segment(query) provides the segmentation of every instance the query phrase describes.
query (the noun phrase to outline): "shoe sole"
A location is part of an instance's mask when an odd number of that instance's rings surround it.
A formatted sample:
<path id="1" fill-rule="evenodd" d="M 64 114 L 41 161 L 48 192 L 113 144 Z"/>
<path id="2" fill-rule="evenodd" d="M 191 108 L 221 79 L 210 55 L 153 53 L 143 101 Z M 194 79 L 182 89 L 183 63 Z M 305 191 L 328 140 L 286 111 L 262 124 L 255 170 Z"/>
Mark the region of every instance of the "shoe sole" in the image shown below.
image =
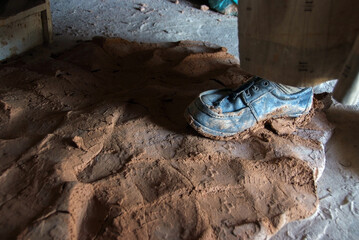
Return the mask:
<path id="1" fill-rule="evenodd" d="M 188 108 L 184 111 L 184 116 L 188 124 L 195 130 L 200 134 L 205 137 L 215 140 L 223 140 L 240 139 L 244 140 L 248 137 L 247 133 L 251 131 L 254 127 L 259 125 L 264 122 L 268 121 L 268 119 L 288 118 L 295 119 L 295 121 L 302 121 L 299 119 L 304 119 L 308 116 L 312 115 L 314 110 L 313 103 L 312 106 L 299 116 L 293 117 L 288 116 L 284 117 L 268 117 L 256 123 L 256 124 L 249 128 L 241 132 L 229 133 L 227 134 L 229 135 L 223 135 L 223 133 L 213 130 L 204 126 L 194 119 L 191 115 Z M 219 135 L 214 135 L 217 134 Z"/>
<path id="2" fill-rule="evenodd" d="M 197 132 L 206 137 L 215 140 L 226 140 L 234 138 L 237 135 L 241 133 L 236 132 L 232 133 L 228 133 L 228 135 L 224 135 L 223 133 L 213 130 L 204 126 L 194 119 L 191 115 L 188 108 L 187 108 L 184 114 L 184 116 L 189 125 L 197 131 Z"/>

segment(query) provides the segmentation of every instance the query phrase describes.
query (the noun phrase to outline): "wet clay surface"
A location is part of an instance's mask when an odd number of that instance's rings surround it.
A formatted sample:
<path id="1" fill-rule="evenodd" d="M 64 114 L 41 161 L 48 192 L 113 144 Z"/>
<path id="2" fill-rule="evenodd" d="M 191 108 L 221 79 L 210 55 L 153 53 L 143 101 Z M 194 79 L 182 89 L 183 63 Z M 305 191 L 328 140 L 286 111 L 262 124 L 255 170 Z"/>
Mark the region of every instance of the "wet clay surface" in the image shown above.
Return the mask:
<path id="1" fill-rule="evenodd" d="M 325 160 L 323 145 L 330 136 L 331 128 L 317 102 L 310 115 L 302 119 L 280 119 L 264 122 L 241 137 L 218 142 L 201 136 L 188 126 L 183 116 L 186 107 L 201 91 L 224 87 L 236 87 L 251 76 L 239 70 L 238 62 L 222 48 L 199 42 L 186 42 L 155 44 L 132 43 L 119 39 L 99 39 L 87 42 L 53 58 L 39 58 L 29 61 L 21 60 L 0 66 L 0 235 L 2 239 L 229 239 L 267 239 L 290 221 L 306 218 L 315 213 L 318 205 L 316 181 L 323 171 Z"/>

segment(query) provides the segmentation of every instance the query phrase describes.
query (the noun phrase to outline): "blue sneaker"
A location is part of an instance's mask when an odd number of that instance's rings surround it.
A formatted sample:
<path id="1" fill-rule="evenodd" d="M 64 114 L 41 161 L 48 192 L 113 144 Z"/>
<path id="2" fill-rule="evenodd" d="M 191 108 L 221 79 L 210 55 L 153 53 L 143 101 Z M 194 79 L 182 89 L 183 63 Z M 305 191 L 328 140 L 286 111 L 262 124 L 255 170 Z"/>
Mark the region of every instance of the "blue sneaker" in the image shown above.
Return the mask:
<path id="1" fill-rule="evenodd" d="M 261 121 L 269 118 L 288 117 L 298 117 L 303 114 L 308 113 L 312 105 L 313 93 L 312 88 L 306 88 L 294 94 L 287 94 L 280 90 L 277 85 L 267 80 L 258 77 L 254 77 L 236 90 L 228 89 L 211 90 L 201 93 L 188 107 L 185 112 L 185 117 L 190 125 L 201 134 L 207 137 L 215 139 L 219 139 L 232 136 L 242 132 L 252 127 Z"/>

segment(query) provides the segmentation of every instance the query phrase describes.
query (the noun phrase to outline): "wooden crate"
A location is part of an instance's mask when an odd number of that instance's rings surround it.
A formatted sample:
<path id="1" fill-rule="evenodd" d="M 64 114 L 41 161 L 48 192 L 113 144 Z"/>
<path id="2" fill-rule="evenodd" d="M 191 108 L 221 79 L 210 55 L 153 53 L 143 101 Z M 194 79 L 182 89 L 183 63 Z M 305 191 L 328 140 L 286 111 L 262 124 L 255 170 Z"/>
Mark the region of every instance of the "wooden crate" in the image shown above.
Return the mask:
<path id="1" fill-rule="evenodd" d="M 22 2 L 26 9 L 17 10 L 17 12 L 6 12 L 0 14 L 0 60 L 2 60 L 22 53 L 36 46 L 43 44 L 49 44 L 52 40 L 52 24 L 50 6 L 49 0 L 40 0 L 33 3 L 35 4 L 27 4 L 32 2 L 28 0 L 18 0 L 20 7 Z"/>

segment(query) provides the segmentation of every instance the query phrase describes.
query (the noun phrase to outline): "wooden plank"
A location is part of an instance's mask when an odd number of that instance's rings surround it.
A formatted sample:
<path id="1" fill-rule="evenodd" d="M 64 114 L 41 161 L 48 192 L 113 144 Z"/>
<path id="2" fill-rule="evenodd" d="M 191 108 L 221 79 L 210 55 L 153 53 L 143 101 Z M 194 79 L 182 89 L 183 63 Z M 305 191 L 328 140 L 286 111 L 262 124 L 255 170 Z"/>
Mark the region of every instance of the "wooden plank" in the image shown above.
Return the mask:
<path id="1" fill-rule="evenodd" d="M 1 7 L 0 14 L 0 19 L 4 19 L 17 14 L 26 10 L 34 7 L 38 5 L 46 3 L 45 2 L 45 0 L 0 0 L 0 9 Z"/>
<path id="2" fill-rule="evenodd" d="M 28 16 L 24 18 L 3 26 L 0 26 L 0 60 L 2 60 L 22 53 L 32 48 L 42 44 L 44 42 L 42 25 L 41 12 L 39 12 Z"/>
<path id="3" fill-rule="evenodd" d="M 24 52 L 36 46 L 43 44 L 48 44 L 52 42 L 52 21 L 49 0 L 46 0 L 44 3 L 4 19 L 0 19 L 0 60 L 2 60 Z"/>
<path id="4" fill-rule="evenodd" d="M 51 43 L 52 41 L 52 22 L 50 6 L 49 0 L 46 0 L 45 6 L 46 4 L 46 10 L 42 11 L 41 13 L 42 25 L 43 29 L 43 33 L 44 43 L 47 44 Z"/>
<path id="5" fill-rule="evenodd" d="M 29 16 L 43 11 L 47 11 L 49 5 L 48 0 L 47 1 L 47 2 L 43 4 L 38 5 L 34 7 L 21 12 L 17 14 L 4 19 L 0 19 L 0 26 L 3 26 L 8 25 L 14 22 L 25 18 Z"/>

